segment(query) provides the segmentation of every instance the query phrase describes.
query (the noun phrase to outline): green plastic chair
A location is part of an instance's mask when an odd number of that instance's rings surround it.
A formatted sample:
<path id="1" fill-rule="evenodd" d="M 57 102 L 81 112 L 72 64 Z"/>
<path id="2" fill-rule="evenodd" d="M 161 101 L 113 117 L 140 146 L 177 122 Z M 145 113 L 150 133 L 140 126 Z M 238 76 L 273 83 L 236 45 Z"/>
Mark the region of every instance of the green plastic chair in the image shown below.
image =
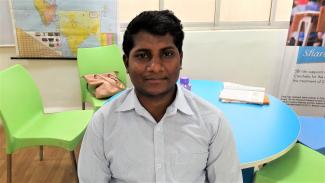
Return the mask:
<path id="1" fill-rule="evenodd" d="M 105 100 L 101 100 L 97 99 L 88 91 L 86 81 L 82 76 L 88 74 L 94 74 L 105 73 L 113 71 L 118 71 L 118 78 L 126 85 L 126 69 L 123 62 L 122 56 L 119 49 L 116 45 L 111 45 L 109 46 L 98 47 L 88 48 L 79 48 L 77 54 L 77 59 L 79 74 L 81 90 L 82 104 L 82 109 L 85 109 L 85 103 L 87 102 L 91 103 L 95 112 L 99 108 L 104 104 Z"/>
<path id="2" fill-rule="evenodd" d="M 69 151 L 76 174 L 77 171 L 76 159 L 75 157 L 74 150 L 81 140 L 87 125 L 90 120 L 94 110 L 76 110 L 64 112 L 52 113 L 44 113 L 40 94 L 35 83 L 27 71 L 20 65 L 16 65 L 0 72 L 0 116 L 3 123 L 6 140 L 7 168 L 7 182 L 10 183 L 12 180 L 11 176 L 12 168 L 12 155 L 16 150 L 28 147 L 37 146 L 41 146 L 41 151 L 43 146 L 43 145 L 60 147 Z M 43 152 L 40 152 L 41 160 Z M 77 173 L 76 175 L 76 179 L 78 182 Z"/>
<path id="3" fill-rule="evenodd" d="M 275 160 L 268 164 L 256 173 L 255 178 L 255 183 L 325 183 L 325 156 L 320 153 L 309 148 L 301 144 L 297 143 L 290 151 L 278 159 Z"/>

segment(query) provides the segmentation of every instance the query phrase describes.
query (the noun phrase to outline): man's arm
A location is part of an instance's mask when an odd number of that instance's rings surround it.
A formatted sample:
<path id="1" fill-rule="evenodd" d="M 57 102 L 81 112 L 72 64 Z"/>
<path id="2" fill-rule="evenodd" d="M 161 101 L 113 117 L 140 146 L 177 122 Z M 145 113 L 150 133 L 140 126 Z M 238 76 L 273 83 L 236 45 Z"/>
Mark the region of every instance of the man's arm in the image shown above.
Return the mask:
<path id="1" fill-rule="evenodd" d="M 92 182 L 101 183 L 108 183 L 111 177 L 111 173 L 109 169 L 109 165 L 104 153 L 103 134 L 103 120 L 98 113 L 94 115 L 92 120 L 88 126 L 83 139 L 80 151 L 78 163 L 78 175 L 80 183 L 94 183 Z"/>
<path id="2" fill-rule="evenodd" d="M 217 127 L 215 135 L 212 140 L 209 147 L 209 153 L 207 165 L 207 174 L 209 183 L 220 183 L 218 182 L 227 183 L 242 183 L 242 175 L 239 161 L 236 150 L 234 138 L 229 125 L 224 116 L 221 116 Z"/>

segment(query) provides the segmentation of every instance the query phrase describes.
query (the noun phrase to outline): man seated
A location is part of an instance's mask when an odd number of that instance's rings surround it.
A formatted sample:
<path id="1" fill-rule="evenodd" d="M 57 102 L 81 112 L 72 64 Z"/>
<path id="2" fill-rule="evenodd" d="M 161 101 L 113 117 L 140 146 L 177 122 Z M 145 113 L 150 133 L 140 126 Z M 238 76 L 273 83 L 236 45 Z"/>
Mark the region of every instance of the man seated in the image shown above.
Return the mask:
<path id="1" fill-rule="evenodd" d="M 223 114 L 212 105 L 176 84 L 181 69 L 183 54 L 182 47 L 184 34 L 180 20 L 169 10 L 162 11 L 146 11 L 135 17 L 129 24 L 124 34 L 123 47 L 125 65 L 134 87 L 127 90 L 117 98 L 106 104 L 95 113 L 86 131 L 81 148 L 78 167 L 79 180 L 83 183 L 147 183 L 151 182 L 182 183 L 202 183 L 207 182 L 214 183 L 243 182 L 233 136 L 230 127 Z"/>

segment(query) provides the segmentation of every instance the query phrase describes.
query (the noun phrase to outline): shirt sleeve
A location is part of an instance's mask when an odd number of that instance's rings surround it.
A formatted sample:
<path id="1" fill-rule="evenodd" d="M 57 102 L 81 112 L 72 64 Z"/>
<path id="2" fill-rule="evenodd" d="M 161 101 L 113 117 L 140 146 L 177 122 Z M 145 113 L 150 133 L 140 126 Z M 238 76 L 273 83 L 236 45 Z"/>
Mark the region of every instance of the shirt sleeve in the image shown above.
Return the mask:
<path id="1" fill-rule="evenodd" d="M 223 114 L 220 118 L 217 128 L 215 129 L 215 133 L 209 147 L 209 154 L 207 164 L 207 172 L 208 182 L 211 183 L 223 182 L 224 183 L 243 183 L 239 160 L 237 155 L 235 143 L 233 135 L 230 127 Z"/>
<path id="2" fill-rule="evenodd" d="M 78 175 L 80 183 L 94 183 L 92 182 L 101 183 L 108 183 L 111 178 L 111 174 L 108 161 L 105 156 L 104 150 L 103 137 L 103 125 L 104 121 L 97 112 L 89 124 L 86 130 L 82 143 L 79 156 L 78 165 Z"/>

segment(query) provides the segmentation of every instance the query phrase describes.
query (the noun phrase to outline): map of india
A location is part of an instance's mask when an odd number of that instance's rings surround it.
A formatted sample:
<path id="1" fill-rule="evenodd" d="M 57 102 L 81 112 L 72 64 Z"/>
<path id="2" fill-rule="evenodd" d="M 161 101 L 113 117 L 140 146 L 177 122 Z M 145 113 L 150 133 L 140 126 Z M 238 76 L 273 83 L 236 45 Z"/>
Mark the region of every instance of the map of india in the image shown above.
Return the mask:
<path id="1" fill-rule="evenodd" d="M 98 12 L 84 11 L 69 11 L 67 12 L 60 12 L 59 15 L 60 29 L 63 35 L 66 36 L 68 44 L 73 55 L 76 55 L 78 46 L 87 38 L 91 35 L 95 35 L 99 34 L 99 25 Z"/>
<path id="2" fill-rule="evenodd" d="M 17 54 L 21 57 L 36 58 L 43 57 L 54 58 L 73 58 L 77 57 L 78 48 L 83 48 L 104 46 L 113 44 L 117 44 L 119 28 L 117 8 L 117 0 L 31 0 L 10 0 L 10 12 L 12 12 L 12 20 L 15 32 Z"/>

